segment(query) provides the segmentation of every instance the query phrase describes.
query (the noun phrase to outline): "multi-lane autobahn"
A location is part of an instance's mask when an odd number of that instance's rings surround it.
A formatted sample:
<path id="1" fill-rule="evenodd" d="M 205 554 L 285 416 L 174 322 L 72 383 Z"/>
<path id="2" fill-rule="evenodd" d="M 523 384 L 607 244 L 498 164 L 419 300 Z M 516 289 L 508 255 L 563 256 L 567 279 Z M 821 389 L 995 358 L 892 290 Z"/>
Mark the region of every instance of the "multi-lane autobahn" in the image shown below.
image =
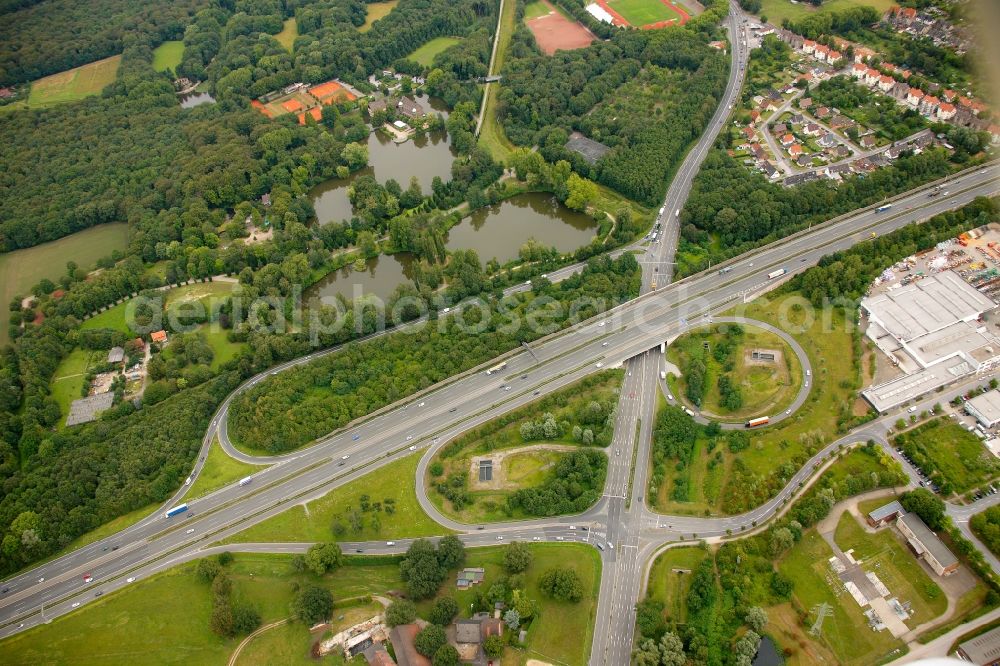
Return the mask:
<path id="1" fill-rule="evenodd" d="M 426 510 L 470 545 L 496 544 L 513 540 L 577 540 L 602 544 L 603 567 L 591 663 L 628 664 L 634 625 L 633 607 L 641 592 L 648 560 L 662 544 L 698 537 L 717 537 L 762 523 L 784 506 L 790 493 L 807 480 L 823 456 L 842 444 L 884 436 L 887 418 L 830 445 L 804 466 L 775 499 L 744 515 L 724 518 L 670 517 L 651 513 L 643 503 L 659 366 L 659 355 L 647 353 L 669 337 L 772 286 L 766 275 L 779 266 L 793 274 L 815 264 L 819 257 L 967 203 L 977 196 L 997 193 L 995 173 L 977 168 L 947 179 L 949 194 L 930 199 L 926 187 L 897 198 L 888 212 L 864 210 L 815 227 L 726 263 L 727 273 L 705 272 L 667 286 L 675 242 L 667 240 L 642 257 L 644 294 L 604 315 L 542 339 L 529 350 L 510 353 L 504 371 L 488 375 L 479 369 L 450 379 L 297 452 L 269 459 L 241 454 L 230 444 L 226 427 L 231 396 L 220 407 L 205 436 L 203 454 L 217 436 L 231 456 L 266 465 L 247 487 L 233 485 L 189 502 L 189 516 L 166 519 L 161 511 L 114 535 L 3 581 L 7 591 L 0 599 L 0 637 L 69 612 L 75 605 L 202 554 L 210 545 L 297 504 L 322 495 L 416 449 L 424 452 L 417 478 L 418 497 Z M 595 507 L 578 516 L 490 525 L 482 530 L 441 517 L 423 493 L 423 471 L 434 450 L 454 436 L 595 372 L 599 362 L 604 368 L 626 363 L 626 375 L 617 412 L 605 494 Z M 710 129 L 682 165 L 664 203 L 666 218 L 683 205 L 696 170 L 741 87 L 746 55 L 742 14 L 733 10 L 728 20 L 734 59 L 730 82 Z M 342 543 L 346 552 L 387 553 L 404 551 L 411 540 L 397 539 L 390 543 Z M 231 550 L 301 552 L 303 544 L 242 544 Z M 248 380 L 237 392 L 311 359 L 315 354 L 281 365 Z M 676 237 L 676 219 L 667 224 L 668 238 Z M 649 288 L 656 277 L 662 279 L 656 292 Z M 182 500 L 185 487 L 167 505 Z M 94 576 L 92 584 L 83 582 L 84 573 Z"/>

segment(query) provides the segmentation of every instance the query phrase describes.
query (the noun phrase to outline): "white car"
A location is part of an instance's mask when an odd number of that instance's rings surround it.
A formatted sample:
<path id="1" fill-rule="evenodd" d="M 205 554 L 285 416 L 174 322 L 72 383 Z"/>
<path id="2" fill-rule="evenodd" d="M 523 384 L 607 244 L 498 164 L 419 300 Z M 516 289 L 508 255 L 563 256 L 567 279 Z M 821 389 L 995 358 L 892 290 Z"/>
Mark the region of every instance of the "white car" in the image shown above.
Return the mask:
<path id="1" fill-rule="evenodd" d="M 791 414 L 791 409 L 787 409 L 789 410 L 786 410 L 785 414 L 787 415 Z"/>
<path id="2" fill-rule="evenodd" d="M 604 347 L 608 346 L 609 343 L 607 342 L 603 342 L 602 345 L 602 347 Z"/>
<path id="3" fill-rule="evenodd" d="M 413 439 L 413 436 L 411 435 L 407 435 L 406 440 L 407 441 L 409 441 Z"/>
<path id="4" fill-rule="evenodd" d="M 531 538 L 533 539 L 531 540 L 535 541 L 539 541 L 541 540 L 540 537 L 536 536 Z"/>
<path id="5" fill-rule="evenodd" d="M 599 362 L 595 364 L 597 368 L 601 368 L 603 367 L 603 363 L 602 362 Z"/>
<path id="6" fill-rule="evenodd" d="M 126 579 L 126 583 L 131 583 L 135 581 L 135 579 L 134 577 L 130 577 Z"/>
<path id="7" fill-rule="evenodd" d="M 606 323 L 605 321 L 602 321 L 598 323 L 598 327 L 604 327 Z"/>
<path id="8" fill-rule="evenodd" d="M 425 402 L 420 402 L 418 405 L 418 407 L 423 407 L 425 406 Z"/>
<path id="9" fill-rule="evenodd" d="M 502 536 L 497 536 L 496 539 L 498 541 L 503 541 L 504 539 L 504 537 Z"/>
<path id="10" fill-rule="evenodd" d="M 190 534 L 194 533 L 195 529 L 193 528 L 186 530 L 186 534 Z"/>
<path id="11" fill-rule="evenodd" d="M 44 582 L 45 578 L 44 577 L 40 577 L 38 580 L 39 584 L 40 583 Z"/>
<path id="12" fill-rule="evenodd" d="M 347 455 L 343 455 L 341 458 L 341 460 L 347 460 L 349 458 L 349 454 Z"/>
<path id="13" fill-rule="evenodd" d="M 411 445 L 408 450 L 413 451 L 417 448 L 416 447 L 415 445 Z"/>
<path id="14" fill-rule="evenodd" d="M 386 544 L 386 546 L 394 546 L 395 544 L 395 542 L 393 541 L 387 541 Z"/>
<path id="15" fill-rule="evenodd" d="M 564 539 L 565 538 L 561 536 L 557 536 L 556 539 L 558 541 L 563 541 Z"/>
<path id="16" fill-rule="evenodd" d="M 569 529 L 571 530 L 575 530 L 578 528 L 575 526 L 569 526 Z"/>
<path id="17" fill-rule="evenodd" d="M 917 407 L 915 406 L 910 406 L 907 411 L 910 413 L 913 413 L 917 411 Z"/>
<path id="18" fill-rule="evenodd" d="M 80 602 L 74 602 L 71 607 L 74 608 L 76 608 L 80 606 Z"/>
<path id="19" fill-rule="evenodd" d="M 446 314 L 450 312 L 451 311 L 451 307 L 447 307 L 442 310 L 442 313 Z"/>

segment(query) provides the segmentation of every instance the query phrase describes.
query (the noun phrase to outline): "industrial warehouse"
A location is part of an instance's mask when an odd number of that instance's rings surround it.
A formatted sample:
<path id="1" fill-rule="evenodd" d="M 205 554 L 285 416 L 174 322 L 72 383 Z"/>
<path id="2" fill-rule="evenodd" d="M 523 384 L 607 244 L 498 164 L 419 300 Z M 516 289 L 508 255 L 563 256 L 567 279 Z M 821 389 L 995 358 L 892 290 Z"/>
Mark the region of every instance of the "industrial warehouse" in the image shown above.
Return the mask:
<path id="1" fill-rule="evenodd" d="M 919 257 L 911 257 L 885 271 L 861 302 L 861 313 L 867 324 L 866 334 L 896 369 L 895 376 L 863 391 L 862 396 L 881 414 L 963 377 L 992 370 L 1000 361 L 1000 340 L 996 335 L 996 325 L 987 321 L 997 302 L 987 293 L 995 286 L 998 259 L 988 236 L 996 236 L 995 230 L 987 229 L 975 234 L 975 239 L 965 237 L 941 244 L 932 252 Z"/>

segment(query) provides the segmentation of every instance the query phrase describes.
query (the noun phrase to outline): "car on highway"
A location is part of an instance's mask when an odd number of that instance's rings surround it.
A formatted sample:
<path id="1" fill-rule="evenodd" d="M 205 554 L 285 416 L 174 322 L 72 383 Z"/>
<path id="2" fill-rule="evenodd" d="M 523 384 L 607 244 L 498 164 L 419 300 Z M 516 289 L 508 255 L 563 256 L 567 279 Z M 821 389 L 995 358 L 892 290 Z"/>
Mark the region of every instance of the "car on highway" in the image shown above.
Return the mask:
<path id="1" fill-rule="evenodd" d="M 346 460 L 350 457 L 349 454 L 346 454 L 341 457 L 341 460 Z"/>
<path id="2" fill-rule="evenodd" d="M 96 591 L 94 596 L 97 597 L 99 597 L 103 595 L 103 591 L 101 590 L 97 590 L 99 591 Z"/>
<path id="3" fill-rule="evenodd" d="M 130 577 L 126 579 L 126 583 L 131 583 L 135 581 L 135 579 L 134 577 Z"/>
<path id="4" fill-rule="evenodd" d="M 357 548 L 359 549 L 355 549 L 355 552 L 358 553 L 363 553 L 363 549 Z"/>
<path id="5" fill-rule="evenodd" d="M 564 539 L 565 538 L 561 536 L 557 536 L 555 537 L 557 541 L 563 541 Z"/>
<path id="6" fill-rule="evenodd" d="M 393 541 L 387 541 L 386 544 L 386 546 L 394 546 L 395 544 L 395 542 Z"/>
<path id="7" fill-rule="evenodd" d="M 83 581 L 84 583 L 88 583 L 92 582 L 93 578 L 92 574 L 88 573 L 83 575 Z"/>
<path id="8" fill-rule="evenodd" d="M 540 394 L 540 391 L 537 391 L 537 390 L 533 392 L 533 395 L 536 396 Z"/>
<path id="9" fill-rule="evenodd" d="M 451 407 L 453 408 L 449 409 L 449 413 L 453 413 L 456 412 L 457 408 L 455 407 Z"/>
<path id="10" fill-rule="evenodd" d="M 612 550 L 614 549 L 614 546 L 609 542 L 607 542 L 607 547 Z"/>
<path id="11" fill-rule="evenodd" d="M 423 407 L 425 406 L 425 402 L 420 402 L 418 405 L 418 407 Z"/>
<path id="12" fill-rule="evenodd" d="M 407 441 L 409 441 L 413 439 L 413 436 L 411 435 L 407 435 L 406 440 Z"/>
<path id="13" fill-rule="evenodd" d="M 541 539 L 540 537 L 536 536 L 531 538 L 533 539 L 531 540 L 536 541 L 540 541 Z"/>
<path id="14" fill-rule="evenodd" d="M 191 528 L 186 531 L 186 534 L 190 534 L 194 533 L 195 529 L 193 528 Z"/>
<path id="15" fill-rule="evenodd" d="M 595 364 L 597 368 L 601 368 L 603 367 L 603 363 L 602 362 L 599 362 Z"/>
<path id="16" fill-rule="evenodd" d="M 512 387 L 509 385 L 505 386 L 504 387 L 504 391 L 510 391 Z"/>
<path id="17" fill-rule="evenodd" d="M 791 413 L 791 408 L 787 409 L 785 413 L 786 415 L 790 415 Z"/>
<path id="18" fill-rule="evenodd" d="M 578 528 L 575 526 L 570 525 L 569 528 L 571 530 L 575 530 Z"/>
<path id="19" fill-rule="evenodd" d="M 416 447 L 415 445 L 412 445 L 408 447 L 408 450 L 413 451 L 417 448 Z"/>
<path id="20" fill-rule="evenodd" d="M 605 321 L 602 321 L 598 323 L 598 327 L 604 327 L 606 323 Z"/>
<path id="21" fill-rule="evenodd" d="M 72 608 L 76 608 L 80 606 L 80 602 L 74 602 L 71 606 Z"/>
<path id="22" fill-rule="evenodd" d="M 352 440 L 354 441 L 358 441 L 360 439 L 360 435 L 358 434 L 356 434 L 352 436 Z"/>
<path id="23" fill-rule="evenodd" d="M 505 538 L 501 535 L 498 535 L 496 538 L 497 541 L 503 541 L 504 539 Z"/>

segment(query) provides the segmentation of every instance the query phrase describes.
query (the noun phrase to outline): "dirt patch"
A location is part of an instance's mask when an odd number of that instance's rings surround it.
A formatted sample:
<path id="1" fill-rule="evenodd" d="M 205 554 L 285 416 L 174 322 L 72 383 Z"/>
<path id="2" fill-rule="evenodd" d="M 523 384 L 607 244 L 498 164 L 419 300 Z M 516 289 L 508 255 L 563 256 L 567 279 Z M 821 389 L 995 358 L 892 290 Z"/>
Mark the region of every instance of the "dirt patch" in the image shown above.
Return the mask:
<path id="1" fill-rule="evenodd" d="M 751 348 L 749 347 L 744 349 L 744 366 L 761 366 L 778 368 L 785 367 L 784 362 L 784 355 L 781 350 L 775 349 Z"/>
<path id="2" fill-rule="evenodd" d="M 559 50 L 573 50 L 589 46 L 596 38 L 589 30 L 579 23 L 568 19 L 548 3 L 543 0 L 544 4 L 550 9 L 548 14 L 526 21 L 526 25 L 533 34 L 541 51 L 547 55 L 552 55 Z"/>
<path id="3" fill-rule="evenodd" d="M 571 452 L 580 448 L 570 445 L 546 444 L 534 445 L 497 451 L 484 455 L 471 457 L 469 471 L 469 485 L 471 490 L 500 490 L 509 489 L 513 486 L 506 481 L 506 476 L 504 472 L 504 460 L 511 456 L 536 451 L 542 451 Z M 492 461 L 492 480 L 484 481 L 479 480 L 480 461 Z"/>

